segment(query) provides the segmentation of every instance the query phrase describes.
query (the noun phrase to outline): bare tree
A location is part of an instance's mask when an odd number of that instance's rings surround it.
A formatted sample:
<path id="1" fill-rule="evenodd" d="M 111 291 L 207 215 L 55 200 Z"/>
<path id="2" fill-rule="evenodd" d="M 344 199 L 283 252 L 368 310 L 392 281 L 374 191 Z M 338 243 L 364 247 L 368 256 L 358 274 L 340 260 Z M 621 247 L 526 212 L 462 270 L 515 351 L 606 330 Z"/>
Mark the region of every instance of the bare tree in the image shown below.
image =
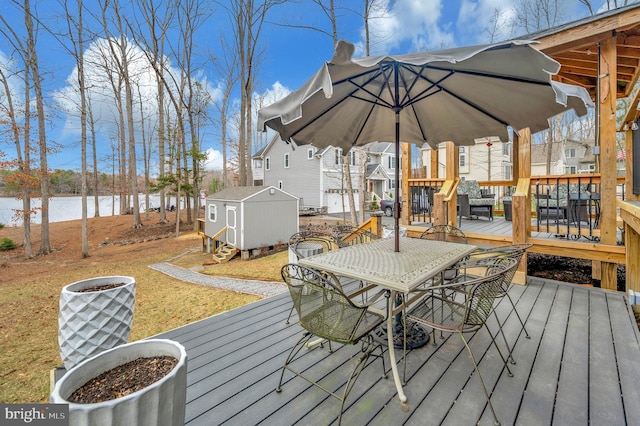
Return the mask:
<path id="1" fill-rule="evenodd" d="M 82 216 L 81 235 L 81 257 L 87 257 L 90 255 L 89 250 L 87 220 L 87 195 L 88 191 L 87 184 L 88 179 L 87 164 L 87 106 L 86 85 L 84 69 L 84 50 L 83 7 L 81 0 L 77 0 L 76 6 L 77 10 L 71 11 L 67 0 L 65 0 L 62 5 L 65 15 L 65 20 L 67 23 L 67 31 L 66 36 L 70 41 L 69 46 L 62 45 L 74 58 L 76 62 L 77 76 L 77 87 L 80 99 L 79 111 L 81 128 L 81 196 L 82 200 L 81 205 Z"/>
<path id="2" fill-rule="evenodd" d="M 24 105 L 25 111 L 19 112 L 16 108 L 8 77 L 1 65 L 0 68 L 0 81 L 4 89 L 4 102 L 0 105 L 0 109 L 3 116 L 0 120 L 0 124 L 6 124 L 10 129 L 9 133 L 15 146 L 16 154 L 16 160 L 9 165 L 17 167 L 17 171 L 12 178 L 17 182 L 21 192 L 22 206 L 22 210 L 20 214 L 23 226 L 23 244 L 25 252 L 25 257 L 28 259 L 33 257 L 33 253 L 31 241 L 31 191 L 33 183 L 31 178 L 30 137 L 30 133 L 28 129 L 30 112 L 28 112 L 29 102 L 28 90 L 29 84 L 29 70 L 25 67 L 24 74 L 24 78 L 26 90 L 26 96 Z M 18 120 L 18 114 L 25 116 L 24 126 L 21 126 Z M 24 138 L 24 143 L 21 142 L 21 132 Z"/>
<path id="3" fill-rule="evenodd" d="M 222 152 L 222 161 L 223 165 L 222 178 L 222 182 L 224 187 L 230 186 L 230 182 L 228 174 L 228 162 L 227 129 L 231 96 L 233 90 L 238 81 L 238 57 L 227 41 L 225 37 L 220 37 L 220 44 L 222 47 L 222 56 L 218 58 L 211 58 L 216 64 L 216 68 L 221 79 L 223 87 L 223 94 L 221 99 L 216 105 L 220 115 L 220 137 Z"/>
<path id="4" fill-rule="evenodd" d="M 40 170 L 41 214 L 41 240 L 40 253 L 47 254 L 51 251 L 49 232 L 49 191 L 48 168 L 48 150 L 46 134 L 46 120 L 44 102 L 44 97 L 42 87 L 42 77 L 40 73 L 39 61 L 36 46 L 36 39 L 37 35 L 34 26 L 34 18 L 32 14 L 32 9 L 29 0 L 23 0 L 23 4 L 19 4 L 17 0 L 12 0 L 14 4 L 18 5 L 24 14 L 24 23 L 27 37 L 25 55 L 25 63 L 29 70 L 35 96 L 38 128 L 38 139 Z"/>
<path id="5" fill-rule="evenodd" d="M 262 54 L 261 48 L 259 44 L 260 35 L 268 13 L 275 6 L 283 3 L 287 0 L 231 0 L 226 4 L 221 4 L 226 10 L 234 26 L 234 33 L 239 63 L 239 76 L 241 97 L 240 102 L 240 114 L 241 118 L 239 132 L 239 179 L 241 185 L 252 185 L 252 180 L 250 162 L 251 157 L 252 135 L 252 95 L 254 88 L 256 75 Z"/>
<path id="6" fill-rule="evenodd" d="M 140 33 L 136 38 L 138 42 L 143 41 L 147 57 L 155 72 L 157 87 L 158 145 L 159 167 L 159 181 L 164 181 L 166 168 L 165 155 L 166 140 L 165 119 L 165 81 L 163 77 L 165 66 L 164 52 L 167 33 L 171 27 L 177 4 L 172 0 L 167 1 L 162 8 L 155 0 L 138 0 L 137 4 L 141 11 L 148 30 L 148 41 L 144 43 L 145 38 Z M 160 223 L 167 223 L 165 207 L 165 187 L 160 185 Z"/>

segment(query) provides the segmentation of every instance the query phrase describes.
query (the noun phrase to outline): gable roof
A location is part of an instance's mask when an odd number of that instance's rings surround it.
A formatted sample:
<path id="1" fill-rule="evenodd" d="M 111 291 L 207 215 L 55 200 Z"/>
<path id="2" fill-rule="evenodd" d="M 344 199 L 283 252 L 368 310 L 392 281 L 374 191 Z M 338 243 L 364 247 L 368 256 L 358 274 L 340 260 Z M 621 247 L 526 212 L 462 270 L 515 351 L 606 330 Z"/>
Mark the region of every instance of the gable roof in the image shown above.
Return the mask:
<path id="1" fill-rule="evenodd" d="M 289 195 L 293 198 L 297 198 L 273 186 L 241 186 L 239 187 L 226 188 L 207 197 L 207 199 L 225 201 L 232 201 L 239 202 L 244 201 L 260 193 L 270 189 L 274 189 L 279 192 Z"/>

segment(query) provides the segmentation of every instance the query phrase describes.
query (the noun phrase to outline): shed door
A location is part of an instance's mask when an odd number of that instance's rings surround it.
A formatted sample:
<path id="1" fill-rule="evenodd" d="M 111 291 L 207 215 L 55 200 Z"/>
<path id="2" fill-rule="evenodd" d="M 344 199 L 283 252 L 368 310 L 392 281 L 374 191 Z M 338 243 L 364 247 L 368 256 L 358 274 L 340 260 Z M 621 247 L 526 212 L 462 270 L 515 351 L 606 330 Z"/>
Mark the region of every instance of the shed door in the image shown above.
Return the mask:
<path id="1" fill-rule="evenodd" d="M 227 239 L 227 243 L 236 246 L 236 206 L 226 206 L 226 219 L 227 233 L 226 231 Z"/>

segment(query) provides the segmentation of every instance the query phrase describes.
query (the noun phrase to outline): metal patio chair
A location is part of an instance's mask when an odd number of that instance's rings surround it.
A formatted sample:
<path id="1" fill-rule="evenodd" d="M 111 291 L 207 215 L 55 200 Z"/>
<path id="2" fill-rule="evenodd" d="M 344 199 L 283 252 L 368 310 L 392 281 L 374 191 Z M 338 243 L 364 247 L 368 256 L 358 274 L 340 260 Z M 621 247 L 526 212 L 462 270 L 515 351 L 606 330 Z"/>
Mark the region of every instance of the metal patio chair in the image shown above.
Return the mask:
<path id="1" fill-rule="evenodd" d="M 479 259 L 504 258 L 514 259 L 517 262 L 516 267 L 506 275 L 500 290 L 496 295 L 496 299 L 501 299 L 506 297 L 511 305 L 512 309 L 521 325 L 521 331 L 524 331 L 526 339 L 530 339 L 530 336 L 526 329 L 524 322 L 517 310 L 514 302 L 509 293 L 516 270 L 524 254 L 533 244 L 524 243 L 522 244 L 515 244 L 504 246 L 493 247 L 484 249 L 479 249 L 473 252 L 470 256 L 470 260 Z M 499 325 L 501 333 L 509 351 L 507 359 L 510 359 L 511 363 L 516 364 L 512 354 L 515 344 L 511 347 L 508 343 L 502 331 L 502 324 L 494 308 L 494 314 Z"/>
<path id="2" fill-rule="evenodd" d="M 335 238 L 329 233 L 317 231 L 302 231 L 292 235 L 289 239 L 289 247 L 295 259 L 290 257 L 289 262 L 296 262 L 302 258 L 307 257 L 311 254 L 317 254 L 321 252 L 327 252 L 341 247 L 335 242 Z M 295 308 L 292 306 L 285 323 L 289 325 L 291 316 Z"/>
<path id="3" fill-rule="evenodd" d="M 300 325 L 306 330 L 303 336 L 293 347 L 284 363 L 276 391 L 281 392 L 284 373 L 287 369 L 341 401 L 338 424 L 340 424 L 346 398 L 366 365 L 370 356 L 382 359 L 383 375 L 386 379 L 386 369 L 384 361 L 382 345 L 374 341 L 371 332 L 386 320 L 383 316 L 369 311 L 367 306 L 357 306 L 342 291 L 339 285 L 328 276 L 301 265 L 287 263 L 281 270 L 281 274 L 287 285 L 299 318 Z M 331 342 L 353 345 L 361 343 L 361 355 L 357 358 L 341 396 L 293 368 L 291 364 L 298 354 L 314 336 L 328 341 L 331 353 Z M 379 349 L 379 354 L 373 353 Z"/>
<path id="4" fill-rule="evenodd" d="M 494 424 L 499 424 L 497 417 L 473 352 L 463 334 L 476 332 L 484 327 L 487 331 L 491 338 L 491 342 L 502 359 L 510 377 L 513 375 L 503 354 L 495 341 L 496 337 L 486 325 L 486 321 L 492 312 L 496 295 L 500 292 L 506 275 L 518 266 L 514 259 L 504 258 L 493 259 L 474 261 L 474 268 L 484 268 L 480 278 L 471 278 L 464 274 L 458 274 L 457 282 L 431 287 L 427 292 L 425 297 L 409 310 L 406 316 L 408 320 L 432 328 L 433 332 L 433 344 L 436 345 L 435 330 L 443 332 L 457 333 L 461 339 L 470 355 L 494 419 Z"/>
<path id="5" fill-rule="evenodd" d="M 467 238 L 463 231 L 456 227 L 451 225 L 435 225 L 432 227 L 428 228 L 421 234 L 420 238 L 432 240 L 467 244 Z M 444 271 L 441 278 L 446 282 L 455 279 L 460 269 L 453 267 Z"/>

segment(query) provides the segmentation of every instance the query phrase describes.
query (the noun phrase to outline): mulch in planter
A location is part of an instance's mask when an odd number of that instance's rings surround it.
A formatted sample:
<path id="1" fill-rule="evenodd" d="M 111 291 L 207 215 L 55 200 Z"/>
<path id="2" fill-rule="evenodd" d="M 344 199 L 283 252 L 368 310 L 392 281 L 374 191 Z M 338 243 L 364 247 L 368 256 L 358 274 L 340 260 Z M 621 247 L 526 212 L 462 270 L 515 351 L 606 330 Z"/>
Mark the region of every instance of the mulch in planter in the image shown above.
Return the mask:
<path id="1" fill-rule="evenodd" d="M 89 381 L 72 393 L 67 401 L 75 403 L 97 403 L 123 397 L 146 387 L 163 378 L 177 365 L 179 359 L 169 356 L 158 356 L 160 357 L 139 358 L 103 373 Z"/>
<path id="2" fill-rule="evenodd" d="M 112 284 L 108 284 L 95 286 L 75 291 L 74 292 L 78 293 L 91 292 L 98 291 L 102 291 L 111 289 L 123 286 L 126 284 L 124 283 L 114 283 Z"/>

